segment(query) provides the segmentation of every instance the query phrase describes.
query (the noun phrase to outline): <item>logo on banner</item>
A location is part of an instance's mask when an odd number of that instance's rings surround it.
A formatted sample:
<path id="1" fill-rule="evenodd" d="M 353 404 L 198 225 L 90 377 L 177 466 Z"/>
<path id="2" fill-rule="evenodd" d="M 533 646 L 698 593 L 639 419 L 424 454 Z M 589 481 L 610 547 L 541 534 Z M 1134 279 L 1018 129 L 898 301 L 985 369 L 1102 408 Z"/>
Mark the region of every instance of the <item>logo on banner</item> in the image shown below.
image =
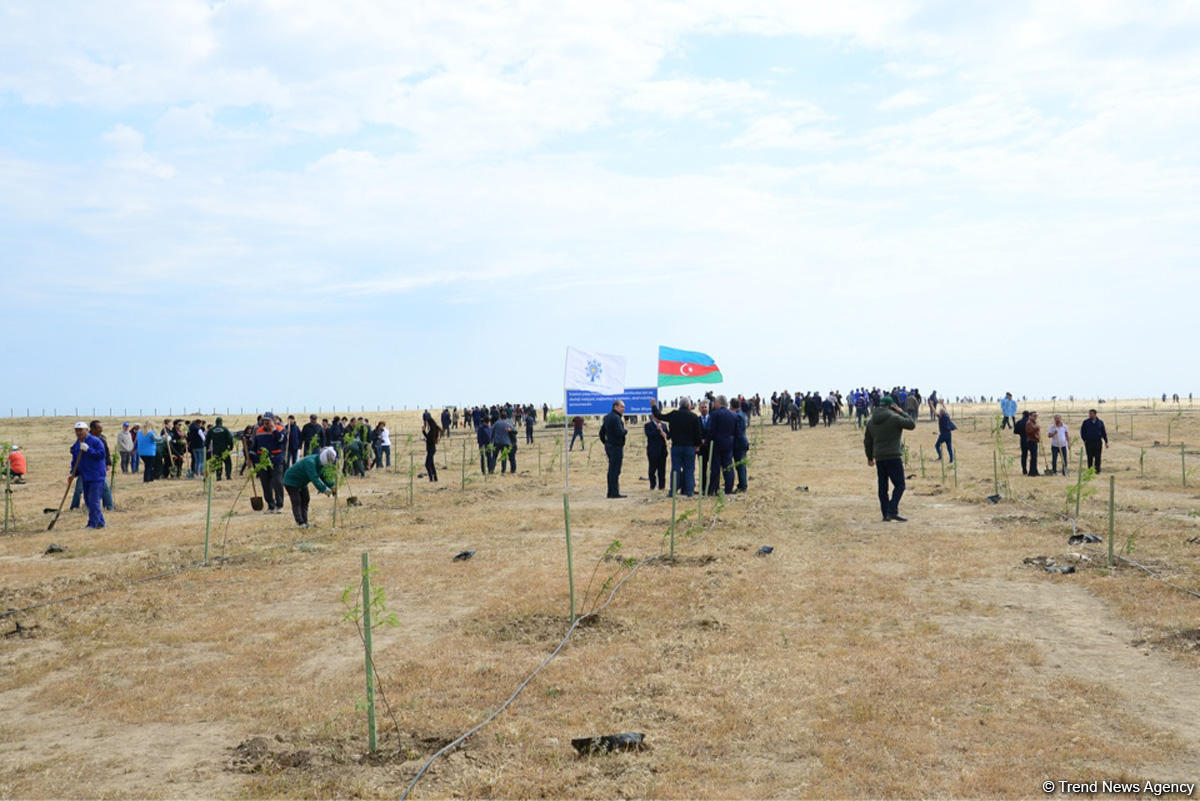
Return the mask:
<path id="1" fill-rule="evenodd" d="M 589 360 L 586 365 L 585 373 L 589 380 L 589 382 L 594 384 L 601 375 L 603 371 L 601 362 L 597 360 Z"/>

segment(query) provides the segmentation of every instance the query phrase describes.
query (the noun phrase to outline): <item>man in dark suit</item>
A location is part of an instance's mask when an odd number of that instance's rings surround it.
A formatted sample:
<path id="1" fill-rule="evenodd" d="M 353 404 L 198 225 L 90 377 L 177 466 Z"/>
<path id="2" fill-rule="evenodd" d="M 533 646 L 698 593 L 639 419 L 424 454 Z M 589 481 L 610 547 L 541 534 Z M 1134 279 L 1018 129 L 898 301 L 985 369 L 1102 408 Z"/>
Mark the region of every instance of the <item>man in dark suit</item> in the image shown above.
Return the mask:
<path id="1" fill-rule="evenodd" d="M 737 492 L 742 493 L 746 492 L 748 488 L 748 473 L 746 463 L 746 459 L 749 448 L 749 442 L 747 436 L 748 419 L 746 415 L 748 403 L 743 399 L 734 399 L 731 403 L 731 408 L 737 418 L 737 427 L 735 433 L 733 448 L 733 456 L 737 478 Z"/>
<path id="2" fill-rule="evenodd" d="M 709 415 L 708 426 L 708 434 L 713 446 L 711 469 L 706 490 L 709 495 L 716 495 L 723 476 L 725 494 L 732 494 L 734 486 L 733 450 L 738 421 L 737 415 L 728 409 L 725 395 L 719 395 L 714 398 L 714 408 Z"/>
<path id="3" fill-rule="evenodd" d="M 605 448 L 608 459 L 607 488 L 607 498 L 614 499 L 627 497 L 619 493 L 619 477 L 621 470 L 626 434 L 623 418 L 625 407 L 623 401 L 618 400 L 613 403 L 612 409 L 603 419 L 599 437 Z"/>
<path id="4" fill-rule="evenodd" d="M 667 489 L 666 476 L 667 441 L 668 435 L 663 425 L 652 417 L 644 424 L 644 431 L 647 439 L 646 448 L 650 489 Z"/>
<path id="5" fill-rule="evenodd" d="M 709 405 L 707 401 L 699 401 L 698 408 L 701 430 L 701 439 L 698 451 L 700 456 L 701 463 L 699 475 L 699 491 L 705 495 L 708 485 L 708 473 L 711 438 L 709 434 L 709 424 L 710 420 Z"/>

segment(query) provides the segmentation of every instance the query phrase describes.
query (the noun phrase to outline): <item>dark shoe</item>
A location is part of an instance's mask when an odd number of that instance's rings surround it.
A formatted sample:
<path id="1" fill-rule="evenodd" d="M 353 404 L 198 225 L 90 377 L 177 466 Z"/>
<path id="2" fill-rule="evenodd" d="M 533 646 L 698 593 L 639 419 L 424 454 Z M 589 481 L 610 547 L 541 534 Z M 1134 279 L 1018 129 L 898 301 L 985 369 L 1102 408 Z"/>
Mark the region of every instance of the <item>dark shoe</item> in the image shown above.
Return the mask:
<path id="1" fill-rule="evenodd" d="M 618 494 L 616 495 L 608 496 L 609 498 L 614 499 L 623 499 L 627 497 L 626 495 L 622 494 Z"/>
<path id="2" fill-rule="evenodd" d="M 907 522 L 907 518 L 903 517 L 898 514 L 890 515 L 888 519 L 894 522 Z"/>
<path id="3" fill-rule="evenodd" d="M 882 517 L 881 522 L 889 522 L 891 518 L 889 518 L 891 517 L 886 515 Z"/>

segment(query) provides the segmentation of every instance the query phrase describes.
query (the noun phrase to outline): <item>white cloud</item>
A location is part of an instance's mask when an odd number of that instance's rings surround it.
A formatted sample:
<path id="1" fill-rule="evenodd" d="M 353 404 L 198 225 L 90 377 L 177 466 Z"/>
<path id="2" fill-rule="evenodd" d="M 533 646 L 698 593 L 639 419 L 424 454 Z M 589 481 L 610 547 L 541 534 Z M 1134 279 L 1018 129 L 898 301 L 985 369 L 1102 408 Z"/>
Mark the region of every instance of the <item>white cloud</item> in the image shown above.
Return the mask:
<path id="1" fill-rule="evenodd" d="M 685 274 L 701 287 L 736 274 L 747 319 L 794 319 L 800 309 L 816 327 L 840 325 L 838 303 L 894 270 L 953 279 L 963 328 L 988 317 L 1010 289 L 992 285 L 1016 266 L 1068 280 L 1086 276 L 1107 287 L 1122 272 L 1188 264 L 1200 229 L 1200 57 L 1197 10 L 1182 1 L 1163 4 L 1152 15 L 1135 3 L 1051 2 L 1012 7 L 963 7 L 953 15 L 919 3 L 790 5 L 769 0 L 566 4 L 423 3 L 391 5 L 363 0 L 70 4 L 15 2 L 0 7 L 0 89 L 12 99 L 4 114 L 82 109 L 104 122 L 84 132 L 92 148 L 67 143 L 62 151 L 0 150 L 0 227 L 17 245 L 9 257 L 24 268 L 6 286 L 84 288 L 102 298 L 117 284 L 175 291 L 199 278 L 219 296 L 239 298 L 267 273 L 278 277 L 292 313 L 415 296 L 440 304 L 477 305 L 485 318 L 502 298 L 521 311 L 504 324 L 520 332 L 574 304 L 605 302 L 643 320 L 672 281 Z M 761 75 L 719 46 L 749 47 L 747 35 L 805 50 L 793 66 L 775 53 Z M 886 302 L 924 303 L 926 288 L 914 283 Z M 536 290 L 551 311 L 528 315 L 518 301 Z M 826 277 L 828 296 L 810 293 L 813 274 Z M 810 53 L 828 50 L 830 63 L 810 64 Z M 587 324 L 563 312 L 563 325 Z"/>
<path id="2" fill-rule="evenodd" d="M 924 93 L 908 90 L 904 90 L 890 96 L 879 103 L 877 109 L 885 111 L 907 109 L 930 104 L 931 98 Z"/>
<path id="3" fill-rule="evenodd" d="M 751 121 L 745 131 L 728 144 L 729 148 L 826 150 L 838 145 L 838 136 L 826 128 L 814 125 L 833 118 L 814 104 L 799 104 L 791 110 L 763 115 Z"/>
<path id="4" fill-rule="evenodd" d="M 127 125 L 118 124 L 101 136 L 102 140 L 115 151 L 113 157 L 108 160 L 108 164 L 120 170 L 140 173 L 161 179 L 171 178 L 175 172 L 175 168 L 143 150 L 144 136 L 137 130 Z"/>
<path id="5" fill-rule="evenodd" d="M 692 117 L 707 119 L 760 107 L 771 99 L 766 91 L 753 88 L 748 82 L 719 80 L 709 81 L 683 80 L 675 79 L 643 82 L 633 87 L 632 92 L 621 101 L 624 107 L 643 112 L 657 113 L 669 119 Z"/>

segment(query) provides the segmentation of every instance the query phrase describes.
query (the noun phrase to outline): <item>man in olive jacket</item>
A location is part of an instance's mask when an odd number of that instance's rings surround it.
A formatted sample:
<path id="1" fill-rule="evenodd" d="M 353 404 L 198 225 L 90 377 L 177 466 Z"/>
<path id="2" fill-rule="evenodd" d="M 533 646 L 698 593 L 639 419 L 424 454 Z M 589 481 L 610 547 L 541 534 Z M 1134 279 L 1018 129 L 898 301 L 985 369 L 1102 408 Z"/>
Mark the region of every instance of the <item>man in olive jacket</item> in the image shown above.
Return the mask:
<path id="1" fill-rule="evenodd" d="M 905 518 L 898 514 L 898 505 L 905 488 L 902 442 L 902 431 L 915 429 L 915 421 L 899 407 L 891 396 L 884 396 L 879 406 L 874 411 L 865 429 L 864 446 L 868 464 L 877 467 L 878 491 L 883 521 L 907 522 Z M 894 488 L 890 501 L 888 494 L 889 480 Z"/>
<path id="2" fill-rule="evenodd" d="M 234 439 L 232 434 L 223 424 L 223 418 L 217 417 L 213 428 L 208 432 L 206 440 L 208 448 L 208 457 L 223 457 L 223 462 L 226 480 L 231 478 L 232 462 L 231 455 L 234 445 Z M 222 480 L 219 465 L 214 475 L 217 481 Z"/>

